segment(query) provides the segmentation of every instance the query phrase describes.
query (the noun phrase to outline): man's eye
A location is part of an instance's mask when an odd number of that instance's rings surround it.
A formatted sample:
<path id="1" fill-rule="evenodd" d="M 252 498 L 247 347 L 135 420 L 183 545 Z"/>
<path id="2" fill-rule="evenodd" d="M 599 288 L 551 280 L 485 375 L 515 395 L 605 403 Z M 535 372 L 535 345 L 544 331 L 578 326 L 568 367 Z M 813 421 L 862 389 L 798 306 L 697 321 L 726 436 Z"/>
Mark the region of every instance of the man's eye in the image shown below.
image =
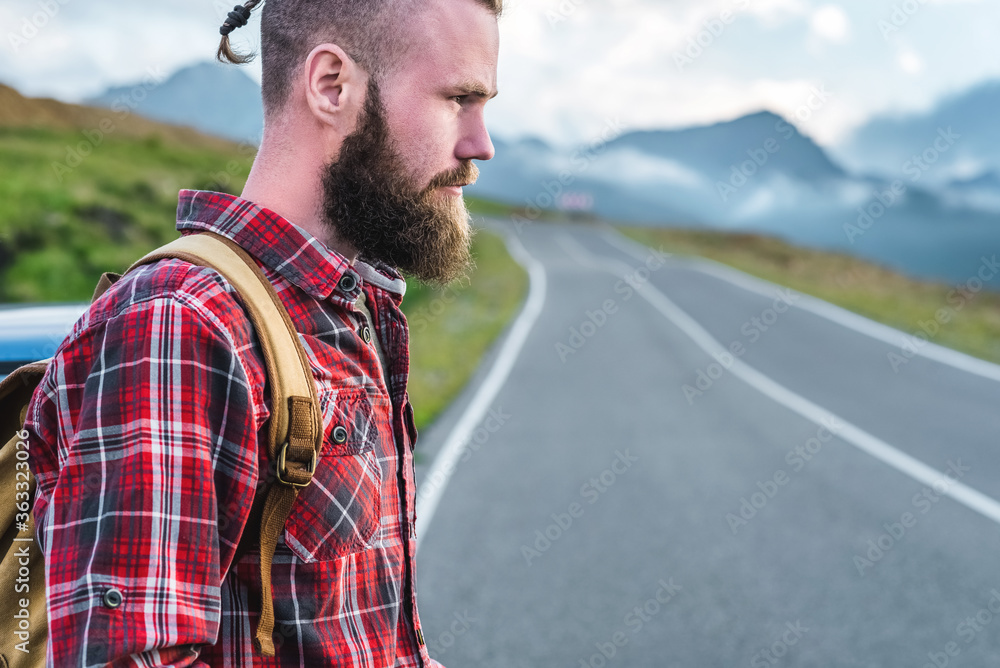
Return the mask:
<path id="1" fill-rule="evenodd" d="M 468 97 L 467 95 L 459 95 L 457 96 L 453 96 L 449 99 L 456 101 L 459 105 L 464 104 L 464 103 Z"/>

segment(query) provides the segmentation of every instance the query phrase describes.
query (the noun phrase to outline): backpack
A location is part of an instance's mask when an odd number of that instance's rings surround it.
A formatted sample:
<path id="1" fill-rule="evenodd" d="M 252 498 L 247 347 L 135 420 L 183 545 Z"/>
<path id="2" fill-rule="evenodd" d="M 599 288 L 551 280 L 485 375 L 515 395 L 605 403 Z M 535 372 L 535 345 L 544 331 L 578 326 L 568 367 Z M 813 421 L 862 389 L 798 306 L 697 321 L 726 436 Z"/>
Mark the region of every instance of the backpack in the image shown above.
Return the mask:
<path id="1" fill-rule="evenodd" d="M 259 541 L 261 559 L 262 609 L 255 638 L 255 649 L 266 657 L 276 654 L 272 637 L 274 621 L 271 581 L 271 565 L 275 548 L 299 491 L 310 484 L 323 438 L 322 419 L 311 368 L 292 321 L 274 289 L 249 254 L 229 239 L 207 232 L 182 237 L 142 258 L 127 271 L 165 259 L 177 259 L 216 270 L 237 290 L 260 341 L 271 391 L 271 413 L 266 444 L 277 478 L 264 492 L 258 491 L 234 560 L 234 565 L 250 545 Z M 43 554 L 36 540 L 31 511 L 36 485 L 28 466 L 30 446 L 28 432 L 23 429 L 29 403 L 51 360 L 46 360 L 22 366 L 0 382 L 0 505 L 0 610 L 0 668 L 45 666 L 47 631 Z M 121 277 L 115 274 L 104 274 L 94 293 L 95 301 Z"/>

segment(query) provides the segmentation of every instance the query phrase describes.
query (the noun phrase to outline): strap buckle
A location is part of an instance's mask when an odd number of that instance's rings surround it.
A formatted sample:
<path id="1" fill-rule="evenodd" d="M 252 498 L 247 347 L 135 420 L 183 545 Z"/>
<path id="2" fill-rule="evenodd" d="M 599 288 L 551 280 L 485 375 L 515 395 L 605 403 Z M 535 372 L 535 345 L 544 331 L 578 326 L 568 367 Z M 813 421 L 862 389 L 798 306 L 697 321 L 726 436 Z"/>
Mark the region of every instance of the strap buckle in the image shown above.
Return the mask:
<path id="1" fill-rule="evenodd" d="M 311 461 L 307 470 L 310 477 L 308 481 L 304 483 L 297 483 L 285 478 L 288 474 L 286 462 L 286 456 L 290 444 L 287 441 L 281 448 L 277 464 L 277 477 L 279 482 L 285 485 L 297 488 L 304 488 L 309 486 L 312 481 L 312 476 L 315 472 L 317 467 L 318 455 L 317 451 L 313 448 Z"/>

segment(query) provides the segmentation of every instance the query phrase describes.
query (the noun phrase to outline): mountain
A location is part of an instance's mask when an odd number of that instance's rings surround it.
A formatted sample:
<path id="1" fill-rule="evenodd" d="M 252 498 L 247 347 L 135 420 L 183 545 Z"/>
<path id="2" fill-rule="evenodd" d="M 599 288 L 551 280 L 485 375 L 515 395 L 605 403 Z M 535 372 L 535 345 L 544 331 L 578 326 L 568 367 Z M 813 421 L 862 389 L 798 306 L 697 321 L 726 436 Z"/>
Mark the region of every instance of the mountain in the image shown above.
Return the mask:
<path id="1" fill-rule="evenodd" d="M 758 170 L 759 174 L 779 172 L 812 181 L 844 177 L 844 171 L 831 161 L 821 148 L 781 117 L 770 112 L 764 111 L 733 120 L 702 127 L 668 131 L 658 130 L 627 133 L 608 144 L 611 151 L 628 148 L 669 159 L 681 161 L 705 174 L 717 174 L 728 176 L 733 166 L 748 159 L 754 159 L 754 153 L 763 150 L 768 154 L 768 159 Z M 775 142 L 766 148 L 768 141 Z M 763 158 L 758 158 L 757 163 L 763 162 Z"/>
<path id="2" fill-rule="evenodd" d="M 943 186 L 952 181 L 973 179 L 991 171 L 1000 171 L 1000 125 L 997 121 L 997 110 L 1000 106 L 1000 80 L 984 83 L 965 92 L 946 98 L 929 111 L 923 113 L 877 117 L 858 129 L 846 140 L 833 149 L 837 158 L 855 171 L 873 173 L 896 179 L 914 157 L 923 158 L 927 166 L 925 180 L 935 186 Z M 941 150 L 946 143 L 939 141 L 941 132 L 955 134 L 953 145 Z"/>
<path id="3" fill-rule="evenodd" d="M 603 180 L 597 172 L 604 165 L 592 147 L 569 149 L 556 148 L 535 137 L 509 141 L 494 136 L 496 155 L 491 161 L 479 163 L 480 180 L 468 189 L 471 195 L 524 207 L 531 216 L 542 210 L 579 210 L 613 219 L 630 220 L 677 219 L 686 217 L 686 211 L 649 194 L 624 192 L 618 183 Z"/>
<path id="4" fill-rule="evenodd" d="M 89 100 L 88 104 L 114 109 L 126 107 L 143 116 L 169 123 L 189 126 L 208 134 L 258 145 L 263 131 L 263 110 L 260 86 L 243 71 L 235 67 L 213 62 L 203 62 L 177 71 L 163 82 L 152 85 L 148 81 L 112 88 Z"/>
<path id="5" fill-rule="evenodd" d="M 1000 248 L 1000 178 L 983 173 L 967 180 L 936 185 L 923 170 L 907 168 L 894 174 L 854 173 L 841 167 L 826 151 L 784 119 L 767 111 L 721 123 L 678 130 L 655 130 L 618 134 L 607 132 L 608 140 L 566 149 L 536 139 L 496 140 L 496 158 L 480 165 L 481 178 L 469 193 L 518 205 L 529 218 L 542 209 L 582 210 L 607 219 L 647 225 L 674 225 L 711 227 L 776 235 L 796 244 L 850 253 L 916 276 L 963 281 L 977 273 L 984 249 Z"/>
<path id="6" fill-rule="evenodd" d="M 841 201 L 844 189 L 852 184 L 850 177 L 811 140 L 778 115 L 761 112 L 726 122 L 680 130 L 658 130 L 611 134 L 608 139 L 567 150 L 556 149 L 535 138 L 511 142 L 496 140 L 497 156 L 480 167 L 483 176 L 472 192 L 528 207 L 560 209 L 561 198 L 590 205 L 585 208 L 601 216 L 644 223 L 683 220 L 690 224 L 738 225 L 774 215 L 778 210 L 791 207 L 800 213 L 827 200 Z"/>

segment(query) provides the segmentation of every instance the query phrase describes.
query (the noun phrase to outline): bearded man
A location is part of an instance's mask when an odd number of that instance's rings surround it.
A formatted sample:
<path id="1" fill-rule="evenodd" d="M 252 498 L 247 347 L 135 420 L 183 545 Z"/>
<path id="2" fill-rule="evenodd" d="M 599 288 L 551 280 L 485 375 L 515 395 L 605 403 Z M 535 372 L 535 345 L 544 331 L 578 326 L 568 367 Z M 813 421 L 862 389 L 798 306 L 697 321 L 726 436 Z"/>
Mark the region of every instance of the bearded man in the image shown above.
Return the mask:
<path id="1" fill-rule="evenodd" d="M 265 134 L 242 197 L 210 192 L 181 191 L 177 225 L 182 234 L 210 231 L 235 241 L 257 261 L 285 305 L 308 355 L 323 415 L 324 441 L 312 483 L 298 494 L 270 569 L 275 627 L 254 647 L 262 596 L 259 553 L 240 544 L 272 464 L 262 443 L 269 414 L 266 366 L 252 327 L 232 286 L 215 271 L 167 259 L 128 274 L 92 306 L 57 353 L 30 407 L 26 426 L 33 438 L 31 465 L 39 486 L 34 511 L 45 558 L 49 625 L 49 666 L 436 666 L 427 653 L 416 608 L 412 410 L 407 399 L 408 332 L 399 306 L 406 286 L 400 271 L 441 284 L 461 274 L 468 266 L 470 230 L 461 188 L 477 178 L 473 160 L 490 160 L 494 151 L 482 115 L 495 90 L 500 0 L 266 0 L 261 18 Z M 219 56 L 240 62 L 228 45 L 228 33 L 244 24 L 259 2 L 252 0 L 228 15 Z"/>

